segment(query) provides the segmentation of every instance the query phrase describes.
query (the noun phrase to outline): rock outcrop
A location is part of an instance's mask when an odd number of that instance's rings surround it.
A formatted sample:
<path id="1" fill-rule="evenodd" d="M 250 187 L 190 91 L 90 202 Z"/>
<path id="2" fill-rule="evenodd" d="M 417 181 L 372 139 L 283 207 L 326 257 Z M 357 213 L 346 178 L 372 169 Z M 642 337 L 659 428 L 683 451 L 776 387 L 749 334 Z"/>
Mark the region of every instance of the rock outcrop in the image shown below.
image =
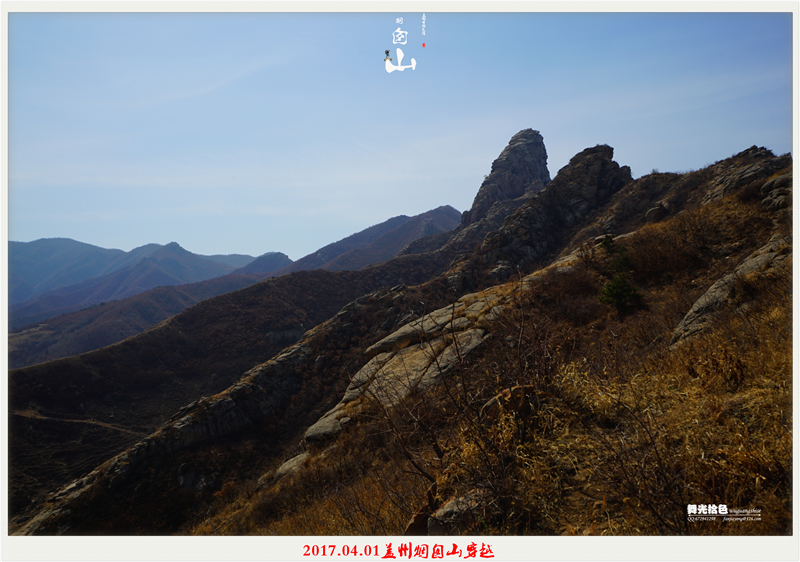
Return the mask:
<path id="1" fill-rule="evenodd" d="M 713 325 L 714 319 L 724 310 L 744 311 L 748 305 L 745 288 L 746 283 L 766 283 L 777 268 L 791 268 L 792 243 L 788 236 L 777 233 L 765 245 L 751 254 L 731 273 L 718 280 L 698 299 L 673 332 L 670 343 L 675 344 L 704 331 Z M 713 200 L 722 192 L 729 193 L 792 165 L 791 156 L 774 157 L 771 152 L 755 146 L 733 157 L 761 158 L 756 163 L 727 171 L 714 182 L 705 197 L 704 204 Z M 767 180 L 759 189 L 761 195 L 766 197 L 760 203 L 776 217 L 789 212 L 792 202 L 792 171 Z"/>
<path id="2" fill-rule="evenodd" d="M 632 179 L 629 166 L 620 167 L 613 159 L 613 149 L 605 144 L 585 150 L 573 157 L 568 165 L 561 169 L 555 179 L 534 197 L 510 215 L 499 230 L 486 235 L 480 250 L 485 261 L 497 265 L 512 264 L 523 267 L 534 263 L 555 248 L 556 244 L 564 238 L 567 230 L 595 209 L 609 200 L 612 195 Z"/>
<path id="3" fill-rule="evenodd" d="M 789 172 L 769 180 L 760 188 L 760 193 L 764 198 L 761 203 L 766 207 L 768 211 L 777 211 L 791 207 L 792 203 L 792 192 L 793 176 L 792 172 Z"/>
<path id="4" fill-rule="evenodd" d="M 711 170 L 717 177 L 708 190 L 702 205 L 719 200 L 757 180 L 767 178 L 774 173 L 792 165 L 792 159 L 790 154 L 777 157 L 768 149 L 754 146 L 712 167 Z M 751 161 L 750 165 L 744 166 L 740 165 L 742 160 Z"/>
<path id="5" fill-rule="evenodd" d="M 695 303 L 674 331 L 670 341 L 673 345 L 710 328 L 718 314 L 724 309 L 742 310 L 747 304 L 747 299 L 742 290 L 743 284 L 763 281 L 777 268 L 790 267 L 792 247 L 790 240 L 779 234 L 775 234 L 767 244 L 750 255 L 730 274 L 726 275 L 713 284 Z"/>
<path id="6" fill-rule="evenodd" d="M 456 368 L 465 357 L 480 346 L 488 335 L 488 328 L 499 315 L 509 299 L 500 289 L 491 289 L 479 293 L 466 295 L 450 306 L 439 309 L 405 325 L 365 350 L 366 363 L 353 377 L 340 402 L 307 430 L 304 438 L 306 442 L 320 442 L 330 439 L 340 432 L 345 424 L 358 414 L 360 407 L 356 402 L 362 395 L 377 399 L 387 408 L 395 406 L 413 389 L 423 390 L 438 381 Z"/>

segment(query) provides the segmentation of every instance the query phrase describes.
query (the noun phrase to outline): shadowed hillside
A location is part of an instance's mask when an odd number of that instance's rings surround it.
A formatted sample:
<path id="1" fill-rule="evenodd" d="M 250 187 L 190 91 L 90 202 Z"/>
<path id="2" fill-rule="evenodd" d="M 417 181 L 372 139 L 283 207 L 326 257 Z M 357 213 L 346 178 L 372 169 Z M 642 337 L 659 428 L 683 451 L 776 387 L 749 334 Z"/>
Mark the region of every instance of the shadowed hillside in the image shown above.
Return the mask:
<path id="1" fill-rule="evenodd" d="M 344 270 L 355 270 L 373 264 L 385 261 L 397 255 L 403 248 L 417 239 L 438 234 L 447 234 L 459 224 L 461 214 L 450 206 L 444 206 L 412 217 L 398 226 L 374 239 L 367 245 L 347 251 L 322 265 L 321 268 L 335 271 Z"/>
<path id="2" fill-rule="evenodd" d="M 417 284 L 437 274 L 442 266 L 421 257 L 411 257 L 356 272 L 307 271 L 267 280 L 234 292 L 204 300 L 143 333 L 95 351 L 9 372 L 11 447 L 14 467 L 12 481 L 25 482 L 23 496 L 13 492 L 12 506 L 24 506 L 31 496 L 81 474 L 90 466 L 131 443 L 137 434 L 78 422 L 100 421 L 136 432 L 149 432 L 156 428 L 189 399 L 213 394 L 230 386 L 248 367 L 263 361 L 300 338 L 305 331 L 334 314 L 348 302 L 378 287 L 398 283 Z M 91 437 L 100 430 L 102 438 Z M 171 299 L 174 292 L 164 294 Z"/>
<path id="3" fill-rule="evenodd" d="M 382 262 L 392 258 L 406 245 L 418 238 L 437 232 L 447 232 L 456 226 L 458 221 L 458 212 L 450 206 L 444 206 L 413 217 L 402 215 L 387 220 L 322 248 L 271 274 L 276 277 L 293 272 L 320 268 L 332 270 L 356 270 L 369 265 Z"/>
<path id="4" fill-rule="evenodd" d="M 140 333 L 190 306 L 208 298 L 243 288 L 263 279 L 263 274 L 231 274 L 201 282 L 170 287 L 159 287 L 122 300 L 98 304 L 82 310 L 48 319 L 44 322 L 24 327 L 9 334 L 9 365 L 12 369 L 91 351 L 120 341 Z"/>

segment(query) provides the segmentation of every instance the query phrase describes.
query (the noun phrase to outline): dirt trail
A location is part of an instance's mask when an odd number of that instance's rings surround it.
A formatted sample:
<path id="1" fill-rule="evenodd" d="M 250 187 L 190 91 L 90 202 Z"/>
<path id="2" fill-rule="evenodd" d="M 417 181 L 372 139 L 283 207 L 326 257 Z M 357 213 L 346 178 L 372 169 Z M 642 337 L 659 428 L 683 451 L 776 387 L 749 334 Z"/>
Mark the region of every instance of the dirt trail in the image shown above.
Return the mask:
<path id="1" fill-rule="evenodd" d="M 45 416 L 33 410 L 14 410 L 12 413 L 19 416 L 37 419 L 42 419 L 65 422 L 82 423 L 101 426 L 110 429 L 136 435 L 144 436 L 146 433 L 131 430 L 103 422 L 92 420 L 69 419 L 61 418 L 57 418 Z"/>

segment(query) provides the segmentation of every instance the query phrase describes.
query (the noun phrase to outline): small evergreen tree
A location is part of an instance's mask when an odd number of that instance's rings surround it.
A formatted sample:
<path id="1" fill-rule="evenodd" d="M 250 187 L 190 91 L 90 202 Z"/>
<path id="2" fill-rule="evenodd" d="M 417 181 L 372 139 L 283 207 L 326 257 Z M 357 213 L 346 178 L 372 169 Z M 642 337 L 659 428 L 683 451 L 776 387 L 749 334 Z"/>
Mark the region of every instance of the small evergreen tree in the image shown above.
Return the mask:
<path id="1" fill-rule="evenodd" d="M 624 273 L 617 273 L 612 280 L 607 283 L 601 288 L 599 298 L 601 302 L 615 306 L 621 313 L 628 307 L 639 303 L 641 299 L 641 295 L 636 288 L 630 282 Z"/>

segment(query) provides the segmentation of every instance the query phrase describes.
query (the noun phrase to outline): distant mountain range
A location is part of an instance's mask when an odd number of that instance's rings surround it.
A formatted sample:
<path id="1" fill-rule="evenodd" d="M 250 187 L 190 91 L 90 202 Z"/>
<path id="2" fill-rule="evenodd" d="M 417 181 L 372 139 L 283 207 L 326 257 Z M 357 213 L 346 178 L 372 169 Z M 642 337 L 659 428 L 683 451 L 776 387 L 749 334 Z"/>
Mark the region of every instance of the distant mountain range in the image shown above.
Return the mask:
<path id="1" fill-rule="evenodd" d="M 66 238 L 50 238 L 27 242 L 9 242 L 9 305 L 16 305 L 47 291 L 79 283 L 91 278 L 106 275 L 133 265 L 139 260 L 152 254 L 162 246 L 155 244 L 150 244 L 133 249 L 129 252 L 113 249 L 107 249 Z"/>
<path id="2" fill-rule="evenodd" d="M 15 274 L 18 287 L 30 287 L 35 295 L 10 307 L 9 367 L 16 368 L 91 351 L 135 335 L 203 300 L 242 288 L 268 277 L 276 277 L 297 271 L 314 269 L 355 270 L 390 259 L 408 244 L 418 238 L 452 229 L 458 224 L 461 214 L 451 207 L 445 206 L 411 217 L 402 215 L 385 221 L 323 248 L 293 263 L 284 253 L 270 252 L 255 259 L 249 256 L 202 256 L 188 252 L 175 243 L 164 246 L 152 244 L 127 252 L 108 250 L 67 239 L 48 239 L 28 243 L 10 242 L 10 252 L 15 255 L 10 268 Z M 102 274 L 81 279 L 98 271 Z M 245 265 L 235 270 L 235 263 Z"/>
<path id="3" fill-rule="evenodd" d="M 126 298 L 160 286 L 180 285 L 215 278 L 232 272 L 238 264 L 251 262 L 256 258 L 240 255 L 208 257 L 188 252 L 175 242 L 165 245 L 151 244 L 126 252 L 102 248 L 67 239 L 44 239 L 27 243 L 9 242 L 10 266 L 10 328 L 14 329 L 55 316 L 80 310 L 92 305 Z M 276 263 L 279 268 L 292 262 L 282 253 L 284 260 Z M 17 300 L 27 295 L 23 301 Z"/>

